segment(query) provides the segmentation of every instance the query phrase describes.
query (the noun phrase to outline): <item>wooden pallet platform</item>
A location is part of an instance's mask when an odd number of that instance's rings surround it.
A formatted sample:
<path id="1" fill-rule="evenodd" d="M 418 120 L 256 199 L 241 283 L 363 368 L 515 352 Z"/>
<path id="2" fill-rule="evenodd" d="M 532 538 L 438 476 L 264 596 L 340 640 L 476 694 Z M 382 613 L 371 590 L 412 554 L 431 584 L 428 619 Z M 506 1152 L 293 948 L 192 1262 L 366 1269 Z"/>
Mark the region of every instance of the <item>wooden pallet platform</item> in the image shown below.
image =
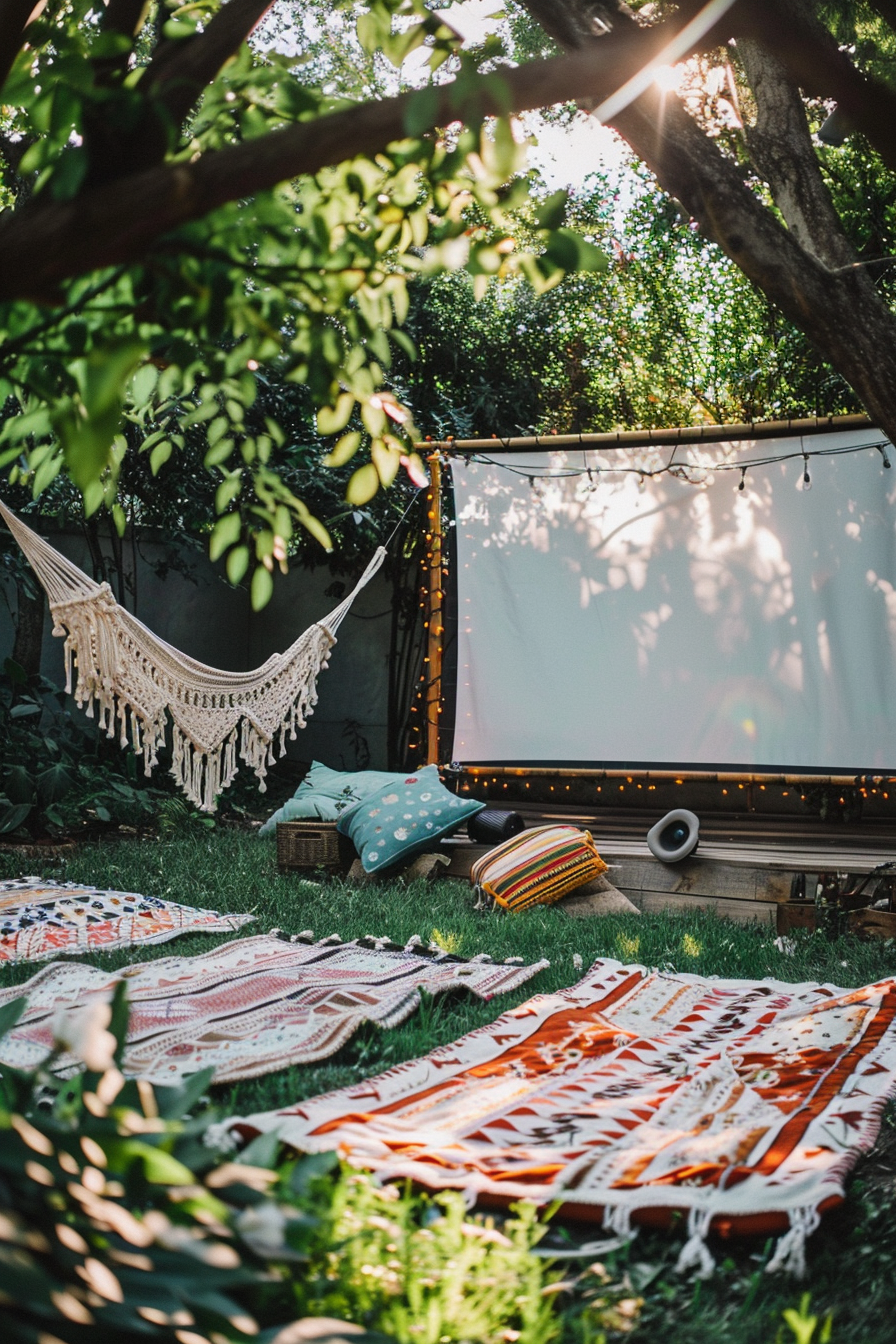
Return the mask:
<path id="1" fill-rule="evenodd" d="M 891 825 L 827 826 L 813 818 L 776 821 L 765 818 L 701 818 L 701 838 L 697 854 L 682 863 L 668 866 L 654 859 L 647 846 L 645 816 L 585 812 L 575 808 L 518 806 L 528 826 L 566 823 L 590 829 L 602 856 L 611 868 L 609 879 L 640 909 L 651 912 L 665 909 L 708 910 L 742 921 L 775 921 L 777 904 L 789 899 L 793 874 L 804 873 L 811 891 L 820 872 L 867 873 L 884 861 L 896 857 L 896 836 Z M 447 875 L 468 879 L 472 863 L 487 851 L 487 846 L 473 845 L 464 837 L 457 837 L 444 846 L 450 860 Z"/>

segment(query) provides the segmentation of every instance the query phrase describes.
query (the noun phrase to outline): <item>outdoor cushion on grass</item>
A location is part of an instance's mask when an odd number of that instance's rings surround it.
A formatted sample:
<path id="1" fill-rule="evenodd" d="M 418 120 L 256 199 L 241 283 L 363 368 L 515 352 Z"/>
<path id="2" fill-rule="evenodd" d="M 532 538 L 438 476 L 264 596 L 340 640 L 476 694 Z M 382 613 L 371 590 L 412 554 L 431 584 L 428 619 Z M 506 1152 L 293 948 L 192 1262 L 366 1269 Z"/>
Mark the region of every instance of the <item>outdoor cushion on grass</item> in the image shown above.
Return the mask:
<path id="1" fill-rule="evenodd" d="M 568 1216 L 591 1217 L 620 1234 L 631 1221 L 667 1226 L 676 1210 L 685 1215 L 689 1235 L 679 1265 L 711 1272 L 708 1230 L 762 1237 L 784 1232 L 768 1268 L 803 1269 L 803 1244 L 825 1210 L 843 1201 L 847 1174 L 877 1138 L 886 1101 L 896 1092 L 896 978 L 852 990 L 826 984 L 705 978 L 600 959 L 578 983 L 563 991 L 539 995 L 459 1039 L 380 1075 L 282 1109 L 226 1122 L 245 1138 L 274 1129 L 282 1141 L 303 1152 L 340 1151 L 352 1164 L 374 1170 L 380 1180 L 407 1179 L 504 1203 L 523 1198 L 544 1206 L 560 1200 Z"/>
<path id="2" fill-rule="evenodd" d="M 477 891 L 505 909 L 519 911 L 535 904 L 549 904 L 607 872 L 607 866 L 600 857 L 589 832 L 572 826 L 538 826 L 522 832 L 487 853 L 473 865 L 470 879 Z"/>
<path id="3" fill-rule="evenodd" d="M 458 798 L 442 785 L 435 764 L 403 777 L 395 777 L 339 817 L 338 830 L 353 841 L 365 872 L 379 871 L 434 846 L 439 839 L 454 832 L 470 817 L 484 808 L 484 802 Z"/>
<path id="4" fill-rule="evenodd" d="M 340 772 L 315 761 L 293 797 L 274 813 L 259 831 L 260 835 L 275 835 L 277 823 L 305 819 L 336 821 L 341 814 L 378 788 L 402 777 L 395 772 L 372 771 Z"/>

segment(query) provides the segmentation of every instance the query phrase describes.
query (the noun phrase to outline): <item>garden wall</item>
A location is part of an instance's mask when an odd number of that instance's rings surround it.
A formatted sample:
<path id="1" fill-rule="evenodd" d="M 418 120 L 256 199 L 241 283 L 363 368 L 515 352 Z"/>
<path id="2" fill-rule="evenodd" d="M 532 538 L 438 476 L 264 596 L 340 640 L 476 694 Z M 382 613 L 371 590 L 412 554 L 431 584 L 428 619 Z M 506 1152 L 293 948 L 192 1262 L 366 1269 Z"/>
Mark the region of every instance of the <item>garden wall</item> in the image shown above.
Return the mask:
<path id="1" fill-rule="evenodd" d="M 297 568 L 276 577 L 273 600 L 262 613 L 252 613 L 246 589 L 233 589 L 199 547 L 172 544 L 156 534 L 140 538 L 135 552 L 125 545 L 126 605 L 156 634 L 192 657 L 220 668 L 242 672 L 263 663 L 272 653 L 285 649 L 306 627 L 332 610 L 350 586 L 322 567 L 312 571 Z M 386 767 L 387 687 L 391 587 L 379 574 L 360 595 L 343 623 L 331 663 L 319 682 L 319 702 L 307 727 L 290 746 L 289 757 L 299 761 L 321 760 L 333 768 Z M 12 653 L 15 634 L 16 594 L 14 584 L 6 577 L 0 607 L 0 662 Z M 52 637 L 49 613 L 45 622 L 41 671 L 59 686 L 64 682 L 62 640 Z M 86 538 L 75 532 L 49 535 L 53 544 L 89 574 L 93 573 Z M 134 599 L 134 563 L 136 558 L 136 607 Z"/>

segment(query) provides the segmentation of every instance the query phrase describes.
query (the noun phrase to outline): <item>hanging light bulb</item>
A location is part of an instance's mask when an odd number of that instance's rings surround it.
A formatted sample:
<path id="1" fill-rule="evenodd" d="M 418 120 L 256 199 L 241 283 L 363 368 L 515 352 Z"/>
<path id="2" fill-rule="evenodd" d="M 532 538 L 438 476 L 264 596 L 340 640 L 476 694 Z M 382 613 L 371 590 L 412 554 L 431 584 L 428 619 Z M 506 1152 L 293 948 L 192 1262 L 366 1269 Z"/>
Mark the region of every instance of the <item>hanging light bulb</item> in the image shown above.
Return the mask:
<path id="1" fill-rule="evenodd" d="M 886 445 L 881 444 L 877 446 L 881 454 L 883 461 L 883 467 L 886 469 L 890 469 L 891 463 L 886 451 Z"/>
<path id="2" fill-rule="evenodd" d="M 804 453 L 804 460 L 803 487 L 804 492 L 811 489 L 811 481 L 808 468 L 808 454 Z"/>
<path id="3" fill-rule="evenodd" d="M 746 467 L 741 467 L 741 478 L 738 487 L 738 491 L 743 492 L 745 488 Z"/>

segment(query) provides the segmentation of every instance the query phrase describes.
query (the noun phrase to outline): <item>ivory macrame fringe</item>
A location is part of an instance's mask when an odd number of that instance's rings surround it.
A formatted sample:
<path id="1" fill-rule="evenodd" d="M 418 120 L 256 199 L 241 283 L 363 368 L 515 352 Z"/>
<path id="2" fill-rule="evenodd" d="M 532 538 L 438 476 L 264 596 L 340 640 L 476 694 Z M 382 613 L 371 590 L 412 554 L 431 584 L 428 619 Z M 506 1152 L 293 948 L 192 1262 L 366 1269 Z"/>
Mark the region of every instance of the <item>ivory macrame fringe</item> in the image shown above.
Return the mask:
<path id="1" fill-rule="evenodd" d="M 157 765 L 171 716 L 172 775 L 189 800 L 201 811 L 214 812 L 218 795 L 235 779 L 239 759 L 255 772 L 264 793 L 266 772 L 306 723 L 317 702 L 317 675 L 327 667 L 337 631 L 355 597 L 379 569 L 387 552 L 380 546 L 353 590 L 327 617 L 309 627 L 283 654 L 276 654 L 254 672 L 232 673 L 208 667 L 167 644 L 117 603 L 107 582 L 99 585 L 24 524 L 0 500 L 0 513 L 46 590 L 54 623 L 53 634 L 65 638 L 66 690 L 107 733 L 142 756 L 147 777 Z"/>

